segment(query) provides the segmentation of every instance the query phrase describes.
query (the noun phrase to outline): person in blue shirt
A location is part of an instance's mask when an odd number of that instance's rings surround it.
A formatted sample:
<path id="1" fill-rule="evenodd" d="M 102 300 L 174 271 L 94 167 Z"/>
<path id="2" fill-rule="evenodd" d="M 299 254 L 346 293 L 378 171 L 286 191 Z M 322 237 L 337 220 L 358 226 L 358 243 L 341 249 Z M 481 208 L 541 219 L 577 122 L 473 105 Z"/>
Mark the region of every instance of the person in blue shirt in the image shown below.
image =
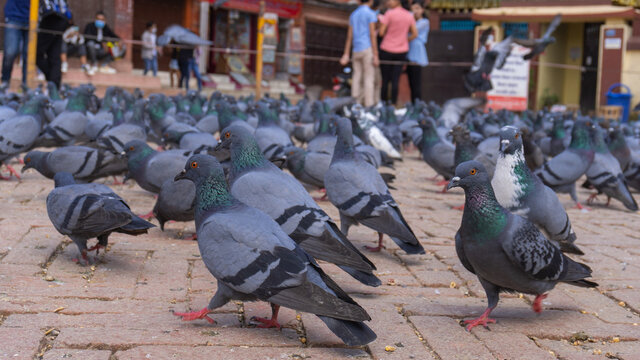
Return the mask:
<path id="1" fill-rule="evenodd" d="M 425 16 L 424 3 L 420 0 L 414 0 L 411 6 L 411 10 L 416 20 L 416 25 L 418 36 L 409 43 L 409 51 L 407 57 L 411 64 L 407 66 L 406 72 L 407 72 L 410 88 L 412 102 L 418 99 L 422 99 L 422 68 L 428 65 L 428 60 L 426 48 L 430 24 L 428 19 Z"/>
<path id="2" fill-rule="evenodd" d="M 22 82 L 26 85 L 27 66 L 28 29 L 29 25 L 30 1 L 20 0 L 8 0 L 4 8 L 4 16 L 6 25 L 4 29 L 4 49 L 1 80 L 3 85 L 10 81 L 14 62 L 19 54 L 22 56 Z"/>
<path id="3" fill-rule="evenodd" d="M 339 62 L 345 67 L 350 59 L 350 54 L 353 50 L 352 61 L 352 65 L 353 69 L 351 95 L 360 103 L 367 107 L 375 105 L 374 86 L 375 71 L 379 64 L 375 26 L 377 22 L 377 16 L 375 11 L 371 7 L 373 1 L 369 0 L 361 0 L 361 5 L 350 15 L 348 32 L 343 55 Z"/>

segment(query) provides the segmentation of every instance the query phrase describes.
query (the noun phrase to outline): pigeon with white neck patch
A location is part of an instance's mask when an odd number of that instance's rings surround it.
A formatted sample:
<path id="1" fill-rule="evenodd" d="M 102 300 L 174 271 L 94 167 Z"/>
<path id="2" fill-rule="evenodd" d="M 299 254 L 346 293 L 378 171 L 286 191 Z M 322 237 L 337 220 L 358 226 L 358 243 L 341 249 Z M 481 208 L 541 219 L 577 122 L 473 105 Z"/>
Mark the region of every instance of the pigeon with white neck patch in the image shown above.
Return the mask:
<path id="1" fill-rule="evenodd" d="M 491 182 L 497 199 L 501 206 L 516 214 L 523 216 L 540 228 L 553 242 L 557 243 L 563 252 L 583 255 L 584 253 L 575 245 L 576 235 L 572 228 L 569 218 L 565 210 L 554 191 L 543 184 L 541 180 L 533 174 L 527 166 L 525 161 L 521 131 L 513 127 L 507 126 L 501 129 L 500 136 L 501 141 L 499 154 L 493 178 Z"/>

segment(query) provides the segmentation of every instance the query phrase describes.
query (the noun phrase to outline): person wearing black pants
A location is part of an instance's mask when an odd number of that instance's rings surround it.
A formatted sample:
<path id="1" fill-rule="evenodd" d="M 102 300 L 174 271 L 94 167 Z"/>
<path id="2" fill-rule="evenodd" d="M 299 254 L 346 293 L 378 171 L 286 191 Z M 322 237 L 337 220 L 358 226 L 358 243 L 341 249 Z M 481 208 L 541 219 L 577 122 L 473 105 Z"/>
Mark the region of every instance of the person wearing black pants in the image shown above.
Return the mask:
<path id="1" fill-rule="evenodd" d="M 41 0 L 40 7 L 40 18 L 39 29 L 44 30 L 38 33 L 36 60 L 36 65 L 43 73 L 47 81 L 54 82 L 59 89 L 61 81 L 61 49 L 63 41 L 62 34 L 70 25 L 71 13 L 65 0 Z M 47 30 L 61 33 L 49 33 Z"/>
<path id="2" fill-rule="evenodd" d="M 381 97 L 382 101 L 390 101 L 393 106 L 397 103 L 399 84 L 399 79 L 402 73 L 403 68 L 403 64 L 389 64 L 381 63 L 380 66 L 382 76 Z M 407 58 L 407 52 L 401 53 L 391 53 L 380 49 L 379 54 L 381 61 L 387 61 L 406 62 Z M 391 81 L 391 95 L 389 98 L 389 84 Z"/>

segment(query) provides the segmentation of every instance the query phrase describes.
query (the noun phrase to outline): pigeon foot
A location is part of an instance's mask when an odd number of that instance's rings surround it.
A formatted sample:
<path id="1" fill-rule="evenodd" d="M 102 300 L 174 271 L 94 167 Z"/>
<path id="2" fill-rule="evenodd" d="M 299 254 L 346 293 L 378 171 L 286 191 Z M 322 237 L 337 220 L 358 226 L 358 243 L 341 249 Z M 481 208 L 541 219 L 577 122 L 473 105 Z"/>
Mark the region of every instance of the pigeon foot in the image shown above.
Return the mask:
<path id="1" fill-rule="evenodd" d="M 79 264 L 83 266 L 87 266 L 91 263 L 90 259 L 87 254 L 87 250 L 82 250 L 81 253 L 81 257 L 72 259 L 72 261 Z"/>
<path id="2" fill-rule="evenodd" d="M 193 233 L 191 236 L 183 238 L 185 239 L 183 240 L 190 240 L 197 241 L 198 237 L 197 238 L 197 233 Z"/>
<path id="3" fill-rule="evenodd" d="M 98 255 L 101 248 L 107 248 L 99 243 L 94 246 L 90 248 L 87 249 L 87 251 L 96 251 L 96 255 Z"/>
<path id="4" fill-rule="evenodd" d="M 154 218 L 154 216 L 153 211 L 152 211 L 148 213 L 143 215 L 139 215 L 139 217 L 145 220 L 149 220 L 153 218 Z"/>
<path id="5" fill-rule="evenodd" d="M 124 185 L 124 182 L 119 181 L 116 176 L 113 176 L 113 184 L 111 185 Z"/>
<path id="6" fill-rule="evenodd" d="M 260 322 L 261 324 L 257 325 L 258 328 L 276 328 L 279 330 L 281 329 L 281 325 L 278 323 L 277 318 L 280 306 L 279 305 L 271 304 L 272 310 L 272 315 L 271 319 L 256 317 L 252 317 L 251 320 Z"/>
<path id="7" fill-rule="evenodd" d="M 479 317 L 475 319 L 470 320 L 466 320 L 462 323 L 467 324 L 466 329 L 468 331 L 479 325 L 481 325 L 487 329 L 489 329 L 488 327 L 488 323 L 496 323 L 496 319 L 489 318 L 489 315 L 493 309 L 491 308 L 487 308 L 483 314 Z"/>
<path id="8" fill-rule="evenodd" d="M 214 319 L 211 318 L 207 315 L 211 312 L 206 307 L 199 311 L 197 311 L 184 313 L 174 312 L 174 315 L 177 316 L 181 317 L 183 321 L 190 321 L 202 319 L 207 320 L 209 323 L 214 324 L 216 323 Z"/>
<path id="9" fill-rule="evenodd" d="M 540 294 L 542 295 L 537 295 L 532 306 L 535 313 L 541 313 L 543 309 L 542 306 L 542 301 L 547 298 L 548 295 L 546 294 Z"/>
<path id="10" fill-rule="evenodd" d="M 577 202 L 575 206 L 573 207 L 583 211 L 590 211 L 591 209 L 591 208 L 583 206 L 583 205 L 578 202 Z"/>
<path id="11" fill-rule="evenodd" d="M 595 194 L 591 194 L 587 200 L 587 204 L 592 204 L 596 199 L 597 201 L 597 197 L 598 195 L 596 192 Z"/>
<path id="12" fill-rule="evenodd" d="M 10 165 L 6 165 L 7 169 L 9 170 L 10 174 L 11 175 L 15 176 L 19 181 L 21 178 L 17 171 L 11 166 Z"/>
<path id="13" fill-rule="evenodd" d="M 321 188 L 323 189 L 319 189 L 319 193 L 320 192 L 324 194 L 323 196 L 319 198 L 316 197 L 312 198 L 316 201 L 326 201 L 328 200 L 326 190 L 325 188 Z"/>
<path id="14" fill-rule="evenodd" d="M 464 209 L 464 204 L 463 204 L 459 206 L 452 206 L 451 209 L 456 210 L 463 211 Z"/>
<path id="15" fill-rule="evenodd" d="M 383 235 L 382 233 L 378 233 L 379 237 L 378 242 L 378 246 L 374 247 L 366 246 L 364 248 L 371 252 L 379 252 L 383 249 L 386 249 L 386 247 L 382 244 L 383 240 Z"/>

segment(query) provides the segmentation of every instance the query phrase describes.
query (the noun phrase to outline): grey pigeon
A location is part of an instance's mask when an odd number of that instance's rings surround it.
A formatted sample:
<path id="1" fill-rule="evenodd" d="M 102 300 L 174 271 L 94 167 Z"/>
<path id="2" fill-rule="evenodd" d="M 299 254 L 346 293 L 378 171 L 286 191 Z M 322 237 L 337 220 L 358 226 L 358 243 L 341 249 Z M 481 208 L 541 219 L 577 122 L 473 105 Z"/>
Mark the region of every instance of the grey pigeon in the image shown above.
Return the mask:
<path id="1" fill-rule="evenodd" d="M 598 190 L 598 194 L 594 194 L 589 198 L 588 203 L 592 202 L 599 193 L 603 193 L 608 197 L 607 206 L 612 197 L 622 202 L 627 209 L 634 211 L 638 211 L 638 205 L 629 190 L 623 173 L 619 163 L 609 150 L 605 142 L 603 132 L 605 131 L 600 126 L 596 126 L 591 130 L 592 140 L 592 144 L 595 151 L 594 159 L 590 166 L 586 172 L 587 181 Z"/>
<path id="2" fill-rule="evenodd" d="M 108 237 L 113 231 L 133 235 L 146 234 L 148 229 L 156 226 L 134 215 L 124 200 L 117 195 L 107 186 L 100 184 L 77 184 L 70 173 L 60 172 L 54 176 L 55 188 L 48 194 L 46 202 L 48 215 L 56 230 L 62 234 L 69 236 L 78 247 L 82 260 L 85 265 L 90 261 L 86 253 L 95 249 L 98 254 L 99 248 L 108 246 Z M 94 237 L 98 238 L 98 243 L 91 248 L 87 249 L 87 240 Z"/>
<path id="3" fill-rule="evenodd" d="M 338 131 L 338 138 L 330 167 L 325 176 L 325 186 L 329 200 L 338 208 L 340 214 L 341 230 L 346 236 L 350 226 L 360 223 L 377 231 L 379 235 L 378 246 L 370 249 L 372 251 L 381 251 L 383 234 L 388 234 L 396 244 L 409 254 L 420 254 L 426 252 L 403 217 L 397 204 L 391 195 L 387 186 L 378 172 L 374 167 L 357 156 L 354 150 L 351 124 L 349 120 L 340 117 L 337 121 Z"/>
<path id="4" fill-rule="evenodd" d="M 315 152 L 302 149 L 294 146 L 291 146 L 284 149 L 284 153 L 286 157 L 286 164 L 289 171 L 301 182 L 319 188 L 324 188 L 324 175 L 329 168 L 331 161 L 332 155 L 322 152 Z"/>
<path id="5" fill-rule="evenodd" d="M 539 54 L 543 53 L 547 46 L 553 43 L 557 40 L 551 35 L 557 28 L 561 24 L 562 14 L 557 14 L 552 20 L 547 29 L 541 38 L 537 39 L 517 39 L 513 40 L 518 44 L 526 47 L 531 48 L 531 51 L 522 58 L 525 60 L 529 60 L 533 58 Z"/>
<path id="6" fill-rule="evenodd" d="M 157 46 L 165 46 L 172 42 L 178 44 L 194 46 L 205 46 L 214 44 L 210 41 L 204 40 L 194 33 L 183 27 L 179 25 L 174 24 L 169 26 L 164 30 L 163 34 L 158 37 L 157 42 Z"/>
<path id="7" fill-rule="evenodd" d="M 42 127 L 42 116 L 40 116 L 44 107 L 48 104 L 47 98 L 43 96 L 37 96 L 27 101 L 20 109 L 16 115 L 0 122 L 0 165 L 6 161 L 19 154 L 30 149 L 38 138 Z M 6 165 L 10 172 L 18 178 L 20 178 L 17 172 L 11 166 Z"/>
<path id="8" fill-rule="evenodd" d="M 380 280 L 371 272 L 376 268 L 364 255 L 359 252 L 324 211 L 318 206 L 310 195 L 296 179 L 280 170 L 265 158 L 252 135 L 243 128 L 234 124 L 224 130 L 220 147 L 230 149 L 231 161 L 229 180 L 232 194 L 239 200 L 264 212 L 277 222 L 303 249 L 316 258 L 336 264 L 359 281 L 371 286 L 379 286 Z"/>
<path id="9" fill-rule="evenodd" d="M 430 118 L 422 118 L 419 123 L 422 130 L 422 138 L 418 146 L 421 150 L 423 160 L 439 174 L 448 180 L 452 177 L 455 167 L 454 157 L 455 153 L 455 148 L 451 143 L 443 141 L 437 133 L 435 122 Z"/>
<path id="10" fill-rule="evenodd" d="M 573 125 L 571 142 L 568 148 L 548 161 L 539 169 L 535 173 L 544 183 L 555 191 L 569 193 L 576 204 L 577 207 L 583 209 L 582 205 L 578 201 L 575 186 L 575 182 L 588 170 L 594 158 L 594 152 L 591 146 L 589 130 L 591 125 L 590 121 L 580 120 Z"/>
<path id="11" fill-rule="evenodd" d="M 370 320 L 369 315 L 323 272 L 314 260 L 286 234 L 276 222 L 266 214 L 236 199 L 228 188 L 221 165 L 212 157 L 207 155 L 194 155 L 188 161 L 183 171 L 175 178 L 192 180 L 196 186 L 195 220 L 200 254 L 208 270 L 218 281 L 217 291 L 207 306 L 200 311 L 188 313 L 173 313 L 185 320 L 205 319 L 211 323 L 215 322 L 207 314 L 231 300 L 251 301 L 262 300 L 272 304 L 272 319 L 253 318 L 260 323 L 259 327 L 280 327 L 277 317 L 280 306 L 315 314 L 348 346 L 362 346 L 374 340 L 377 335 L 362 322 Z"/>
<path id="12" fill-rule="evenodd" d="M 161 230 L 164 230 L 164 224 L 168 221 L 190 221 L 194 220 L 195 193 L 195 186 L 193 182 L 186 180 L 175 181 L 172 179 L 168 179 L 162 185 L 155 205 L 153 209 L 153 215 L 159 222 Z"/>
<path id="13" fill-rule="evenodd" d="M 586 265 L 574 261 L 565 255 L 540 232 L 534 224 L 522 217 L 512 214 L 500 205 L 495 196 L 487 173 L 479 162 L 471 161 L 460 164 L 456 169 L 455 175 L 447 188 L 460 187 L 465 191 L 465 204 L 461 225 L 455 236 L 456 252 L 463 266 L 472 273 L 476 274 L 487 295 L 488 306 L 485 312 L 477 319 L 465 321 L 468 331 L 479 324 L 487 327 L 487 323 L 495 323 L 494 319 L 489 318 L 491 311 L 497 306 L 500 292 L 518 292 L 535 295 L 533 310 L 538 313 L 542 311 L 542 301 L 547 297 L 546 293 L 555 287 L 558 282 L 584 287 L 595 287 L 599 284 L 584 279 L 591 276 L 591 269 Z"/>
<path id="14" fill-rule="evenodd" d="M 515 214 L 523 216 L 540 228 L 550 240 L 557 244 L 564 253 L 585 254 L 574 244 L 576 237 L 567 213 L 553 190 L 543 184 L 541 180 L 530 171 L 525 162 L 522 133 L 513 127 L 508 126 L 501 129 L 500 137 L 501 141 L 500 152 L 491 184 L 499 204 Z"/>
<path id="15" fill-rule="evenodd" d="M 469 130 L 459 125 L 455 125 L 451 131 L 454 142 L 456 146 L 454 154 L 454 162 L 456 166 L 466 161 L 475 160 L 481 162 L 491 177 L 495 169 L 495 165 L 497 160 L 497 153 L 495 154 L 481 152 L 472 142 Z"/>
<path id="16" fill-rule="evenodd" d="M 284 130 L 277 125 L 278 118 L 276 112 L 265 103 L 258 103 L 258 109 L 259 121 L 258 126 L 255 130 L 255 138 L 261 150 L 269 160 L 278 158 L 283 156 L 283 150 L 285 147 L 293 145 L 289 136 Z"/>
<path id="17" fill-rule="evenodd" d="M 62 146 L 70 144 L 77 140 L 80 136 L 84 134 L 87 121 L 86 111 L 89 105 L 89 99 L 91 95 L 89 88 L 80 88 L 76 90 L 76 94 L 70 97 L 66 109 L 60 114 L 49 124 L 44 128 L 43 133 L 37 142 L 37 146 L 45 146 L 49 147 L 58 146 Z"/>
<path id="18" fill-rule="evenodd" d="M 157 152 L 144 142 L 139 140 L 134 140 L 125 144 L 123 155 L 127 156 L 128 172 L 124 181 L 133 178 L 139 186 L 148 191 L 156 194 L 160 192 L 162 184 L 167 180 L 172 178 L 175 174 L 181 170 L 187 158 L 184 151 L 176 150 Z"/>
<path id="19" fill-rule="evenodd" d="M 67 146 L 58 148 L 51 152 L 44 152 L 33 150 L 27 153 L 24 157 L 24 165 L 21 171 L 23 172 L 28 169 L 33 168 L 42 175 L 48 178 L 54 178 L 55 174 L 61 172 L 70 172 L 75 179 L 83 181 L 92 181 L 99 178 L 118 175 L 123 173 L 127 168 L 126 161 L 118 155 L 106 150 L 87 147 L 85 146 Z"/>

